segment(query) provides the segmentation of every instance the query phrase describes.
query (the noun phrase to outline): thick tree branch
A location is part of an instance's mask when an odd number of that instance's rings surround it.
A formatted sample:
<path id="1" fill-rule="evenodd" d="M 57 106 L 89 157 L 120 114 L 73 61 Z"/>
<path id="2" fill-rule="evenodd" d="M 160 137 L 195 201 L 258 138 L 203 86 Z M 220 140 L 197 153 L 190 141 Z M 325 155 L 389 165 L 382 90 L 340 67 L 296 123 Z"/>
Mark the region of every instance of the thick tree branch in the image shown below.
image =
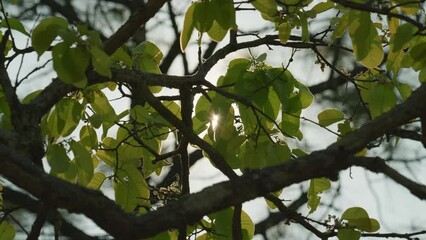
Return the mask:
<path id="1" fill-rule="evenodd" d="M 39 212 L 42 207 L 42 203 L 35 200 L 26 194 L 7 188 L 3 188 L 3 197 L 5 202 L 9 201 L 18 206 L 24 208 L 29 211 L 35 213 Z M 60 224 L 60 231 L 63 235 L 68 237 L 72 239 L 87 240 L 94 240 L 99 238 L 89 236 L 74 226 L 65 219 L 63 218 L 59 218 Z M 51 225 L 57 225 L 58 218 L 54 215 L 61 214 L 55 211 L 51 211 L 51 214 L 48 214 L 47 219 Z"/>
<path id="2" fill-rule="evenodd" d="M 124 239 L 139 237 L 148 237 L 171 228 L 175 228 L 198 221 L 205 215 L 269 193 L 290 185 L 313 178 L 324 177 L 335 178 L 339 171 L 362 162 L 364 167 L 370 167 L 382 172 L 372 159 L 360 161 L 360 158 L 349 156 L 340 151 L 330 150 L 315 152 L 308 156 L 291 161 L 279 166 L 253 171 L 230 181 L 219 183 L 205 189 L 198 193 L 184 196 L 179 200 L 171 203 L 160 209 L 137 218 L 132 215 L 125 213 L 113 202 L 105 197 L 99 192 L 83 188 L 66 182 L 46 174 L 32 165 L 21 155 L 0 144 L 0 173 L 21 187 L 51 206 L 67 209 L 71 211 L 83 213 L 94 220 L 98 225 L 117 238 Z M 409 183 L 410 189 L 418 188 L 419 190 L 411 192 L 421 199 L 426 199 L 426 192 L 423 185 Z M 393 176 L 393 172 L 385 169 L 384 173 Z M 77 194 L 80 198 L 74 198 Z"/>
<path id="3" fill-rule="evenodd" d="M 133 36 L 136 31 L 157 13 L 167 0 L 150 0 L 147 4 L 142 7 L 137 11 L 135 11 L 125 23 L 107 40 L 104 43 L 104 50 L 107 54 L 111 55 L 113 53 L 121 46 L 131 37 Z"/>
<path id="4" fill-rule="evenodd" d="M 43 206 L 38 213 L 37 217 L 31 229 L 31 231 L 27 239 L 28 240 L 36 240 L 39 238 L 41 231 L 42 228 L 47 219 L 48 212 L 49 210 L 47 206 L 45 205 L 43 205 Z"/>

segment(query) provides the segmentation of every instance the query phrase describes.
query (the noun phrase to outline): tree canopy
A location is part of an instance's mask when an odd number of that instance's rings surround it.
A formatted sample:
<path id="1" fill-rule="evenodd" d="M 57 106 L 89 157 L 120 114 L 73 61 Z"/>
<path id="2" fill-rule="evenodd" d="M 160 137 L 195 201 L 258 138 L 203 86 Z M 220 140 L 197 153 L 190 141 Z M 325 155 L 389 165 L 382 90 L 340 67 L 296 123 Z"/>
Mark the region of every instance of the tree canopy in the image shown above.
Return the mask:
<path id="1" fill-rule="evenodd" d="M 339 188 L 342 174 L 351 175 L 351 169 L 357 167 L 386 176 L 420 201 L 426 200 L 424 180 L 399 169 L 396 162 L 402 162 L 413 171 L 426 158 L 418 155 L 426 145 L 426 33 L 424 1 L 396 0 L 382 1 L 350 0 L 254 0 L 244 1 L 222 0 L 175 1 L 157 0 L 100 0 L 96 1 L 60 0 L 19 1 L 1 1 L 0 53 L 0 240 L 19 238 L 35 239 L 44 235 L 74 239 L 252 239 L 283 222 L 299 225 L 319 239 L 355 240 L 367 237 L 412 239 L 426 235 L 426 229 L 416 229 L 412 232 L 381 231 L 382 220 L 361 206 L 326 208 L 323 203 L 326 193 Z M 216 169 L 227 179 L 196 192 L 192 191 L 190 174 Z M 255 223 L 241 205 L 260 196 L 272 211 L 266 220 Z M 87 229 L 77 227 L 79 221 L 69 217 L 68 213 L 81 213 L 106 233 L 89 234 Z M 285 190 L 294 185 L 300 186 L 301 197 L 290 196 Z M 193 166 L 204 158 L 208 159 L 207 169 L 195 171 Z M 321 149 L 309 146 L 309 138 L 318 138 L 325 147 Z M 327 217 L 318 217 L 315 213 L 321 207 L 331 214 Z M 31 223 L 22 223 L 18 216 L 31 216 Z M 308 65 L 313 66 L 317 74 L 308 76 Z M 395 152 L 403 153 L 404 159 L 397 159 Z M 401 150 L 403 143 L 412 146 Z"/>

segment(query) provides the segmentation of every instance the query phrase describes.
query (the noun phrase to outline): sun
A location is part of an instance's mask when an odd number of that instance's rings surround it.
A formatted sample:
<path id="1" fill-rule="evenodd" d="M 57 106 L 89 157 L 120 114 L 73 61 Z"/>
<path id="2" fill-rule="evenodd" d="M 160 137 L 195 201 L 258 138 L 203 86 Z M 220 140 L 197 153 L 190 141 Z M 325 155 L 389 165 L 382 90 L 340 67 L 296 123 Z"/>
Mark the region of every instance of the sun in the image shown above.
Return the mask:
<path id="1" fill-rule="evenodd" d="M 216 128 L 219 123 L 220 118 L 219 115 L 213 114 L 210 119 L 210 123 L 213 129 L 215 130 Z"/>

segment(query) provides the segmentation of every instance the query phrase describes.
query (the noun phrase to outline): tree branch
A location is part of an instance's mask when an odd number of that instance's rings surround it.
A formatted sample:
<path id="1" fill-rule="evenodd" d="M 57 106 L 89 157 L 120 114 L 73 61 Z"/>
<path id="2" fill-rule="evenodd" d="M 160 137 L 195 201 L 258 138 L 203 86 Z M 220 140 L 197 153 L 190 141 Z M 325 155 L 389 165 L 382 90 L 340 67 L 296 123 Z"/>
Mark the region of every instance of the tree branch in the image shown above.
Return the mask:
<path id="1" fill-rule="evenodd" d="M 149 2 L 133 14 L 130 17 L 109 39 L 104 42 L 104 51 L 109 55 L 113 54 L 116 50 L 126 42 L 129 38 L 133 36 L 136 31 L 157 13 L 167 0 L 150 0 Z"/>

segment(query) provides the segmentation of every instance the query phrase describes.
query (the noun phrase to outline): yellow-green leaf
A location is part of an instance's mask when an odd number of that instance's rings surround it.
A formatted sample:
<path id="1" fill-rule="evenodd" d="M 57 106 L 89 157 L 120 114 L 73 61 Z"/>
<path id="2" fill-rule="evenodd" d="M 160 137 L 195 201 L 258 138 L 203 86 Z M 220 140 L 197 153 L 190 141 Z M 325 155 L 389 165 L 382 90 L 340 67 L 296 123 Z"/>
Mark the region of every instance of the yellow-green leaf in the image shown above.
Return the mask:
<path id="1" fill-rule="evenodd" d="M 344 120 L 344 115 L 340 110 L 336 109 L 327 109 L 318 114 L 318 117 L 319 123 L 321 126 L 325 126 L 325 127 L 337 122 Z"/>
<path id="2" fill-rule="evenodd" d="M 292 29 L 290 24 L 286 22 L 280 24 L 278 29 L 278 33 L 280 42 L 284 44 L 289 40 L 291 33 L 291 31 Z"/>
<path id="3" fill-rule="evenodd" d="M 355 10 L 351 10 L 349 14 L 349 23 L 348 29 L 352 42 L 354 52 L 356 59 L 362 63 L 365 67 L 372 68 L 376 67 L 383 61 L 384 55 L 381 39 L 378 35 L 377 31 L 370 17 L 370 13 Z"/>
<path id="4" fill-rule="evenodd" d="M 4 218 L 0 224 L 0 240 L 14 240 L 15 238 L 15 229 L 13 225 L 7 222 Z"/>
<path id="5" fill-rule="evenodd" d="M 88 183 L 86 187 L 92 189 L 99 190 L 106 178 L 105 174 L 101 172 L 95 172 L 93 176 L 89 183 Z"/>
<path id="6" fill-rule="evenodd" d="M 397 88 L 399 92 L 400 93 L 402 98 L 405 100 L 411 95 L 412 91 L 411 86 L 405 83 L 399 83 L 397 86 Z"/>
<path id="7" fill-rule="evenodd" d="M 180 43 L 181 51 L 183 52 L 185 49 L 191 37 L 192 33 L 194 29 L 194 13 L 195 5 L 193 2 L 187 10 L 185 14 L 183 28 L 180 37 Z"/>
<path id="8" fill-rule="evenodd" d="M 250 3 L 254 6 L 254 7 L 262 13 L 263 13 L 269 16 L 275 16 L 277 13 L 277 2 L 274 0 L 255 0 Z"/>

